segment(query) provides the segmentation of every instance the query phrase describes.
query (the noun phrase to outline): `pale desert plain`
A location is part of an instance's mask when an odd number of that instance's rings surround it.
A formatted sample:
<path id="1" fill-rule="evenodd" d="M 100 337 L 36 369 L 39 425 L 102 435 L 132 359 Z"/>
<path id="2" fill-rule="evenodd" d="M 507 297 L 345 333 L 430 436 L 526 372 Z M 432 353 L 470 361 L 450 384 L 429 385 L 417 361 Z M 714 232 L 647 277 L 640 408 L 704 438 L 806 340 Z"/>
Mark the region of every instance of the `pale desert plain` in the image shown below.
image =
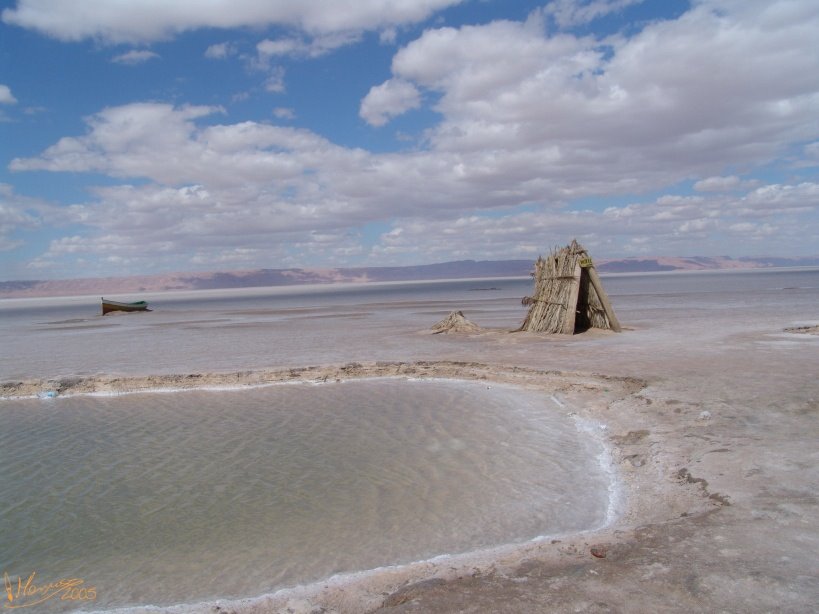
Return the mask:
<path id="1" fill-rule="evenodd" d="M 338 332 L 304 344 L 340 348 L 323 354 L 306 346 L 301 355 L 273 354 L 266 368 L 262 358 L 243 372 L 217 363 L 211 371 L 196 368 L 197 377 L 176 374 L 160 362 L 152 375 L 144 363 L 127 373 L 5 382 L 3 396 L 28 396 L 49 385 L 59 394 L 268 383 L 278 381 L 321 381 L 383 376 L 448 378 L 504 383 L 542 392 L 557 411 L 599 422 L 616 468 L 619 512 L 608 527 L 575 535 L 530 541 L 350 575 L 253 598 L 168 607 L 161 611 L 262 613 L 459 612 L 813 612 L 819 602 L 819 352 L 816 271 L 804 286 L 787 288 L 773 283 L 760 292 L 750 288 L 726 292 L 668 294 L 647 300 L 641 295 L 611 292 L 624 332 L 592 331 L 573 336 L 508 333 L 506 306 L 493 315 L 485 295 L 477 297 L 472 314 L 464 294 L 451 305 L 413 305 L 413 318 L 386 318 L 367 333 L 359 323 L 355 342 L 344 336 L 344 320 L 327 316 L 321 325 Z M 418 323 L 432 324 L 445 307 L 462 307 L 472 321 L 490 323 L 479 332 L 433 335 Z M 136 607 L 128 611 L 153 612 L 157 609 Z"/>

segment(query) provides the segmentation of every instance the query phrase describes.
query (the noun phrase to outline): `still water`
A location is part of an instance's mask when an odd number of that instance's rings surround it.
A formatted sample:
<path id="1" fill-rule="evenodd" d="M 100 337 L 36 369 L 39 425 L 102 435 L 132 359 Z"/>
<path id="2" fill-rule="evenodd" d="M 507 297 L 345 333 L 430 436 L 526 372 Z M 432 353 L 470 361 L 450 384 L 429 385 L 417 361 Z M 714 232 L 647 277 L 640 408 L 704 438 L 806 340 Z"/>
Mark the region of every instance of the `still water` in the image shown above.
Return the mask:
<path id="1" fill-rule="evenodd" d="M 112 397 L 79 397 L 1 402 L 0 463 L 4 470 L 0 501 L 0 568 L 24 579 L 34 570 L 43 581 L 79 577 L 96 588 L 95 608 L 123 605 L 189 603 L 221 597 L 251 596 L 346 573 L 603 525 L 608 511 L 610 477 L 600 464 L 601 443 L 580 432 L 546 395 L 495 384 L 441 380 L 377 379 L 317 385 L 281 385 L 240 391 L 149 393 Z M 42 607 L 70 607 L 54 599 Z"/>

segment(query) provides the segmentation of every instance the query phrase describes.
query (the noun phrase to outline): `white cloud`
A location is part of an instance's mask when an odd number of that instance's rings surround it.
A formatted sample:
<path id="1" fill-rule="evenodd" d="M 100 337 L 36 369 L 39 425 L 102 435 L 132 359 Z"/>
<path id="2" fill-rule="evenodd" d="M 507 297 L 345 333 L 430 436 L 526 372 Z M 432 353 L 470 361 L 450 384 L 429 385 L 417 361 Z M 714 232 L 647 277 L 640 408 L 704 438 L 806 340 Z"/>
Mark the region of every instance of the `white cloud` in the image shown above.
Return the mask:
<path id="1" fill-rule="evenodd" d="M 418 89 L 411 83 L 398 79 L 392 79 L 378 86 L 372 87 L 362 102 L 360 108 L 360 116 L 373 126 L 381 126 L 387 123 L 390 117 L 400 115 L 409 110 L 420 107 L 421 99 Z"/>
<path id="2" fill-rule="evenodd" d="M 268 75 L 263 84 L 266 91 L 273 93 L 283 93 L 286 89 L 284 78 L 286 70 L 281 66 L 275 66 L 268 71 Z"/>
<path id="3" fill-rule="evenodd" d="M 723 176 L 718 176 L 710 177 L 696 182 L 693 187 L 695 190 L 703 192 L 727 192 L 739 188 L 741 183 L 740 178 L 735 175 L 722 177 Z"/>
<path id="4" fill-rule="evenodd" d="M 464 215 L 446 221 L 417 218 L 396 220 L 391 229 L 382 234 L 373 253 L 387 262 L 413 263 L 422 260 L 431 261 L 480 256 L 489 259 L 529 258 L 548 249 L 552 243 L 576 237 L 589 249 L 612 256 L 642 254 L 677 256 L 691 252 L 694 240 L 696 253 L 701 255 L 748 254 L 748 239 L 754 239 L 754 250 L 765 240 L 773 241 L 766 250 L 770 254 L 780 251 L 774 246 L 781 240 L 792 241 L 791 249 L 804 254 L 815 254 L 816 221 L 811 222 L 813 230 L 806 233 L 804 211 L 773 206 L 766 211 L 764 220 L 748 218 L 744 201 L 758 197 L 753 193 L 737 198 L 728 198 L 720 195 L 690 199 L 669 195 L 650 202 L 608 208 L 604 211 L 552 209 L 546 208 L 501 216 Z M 808 186 L 771 186 L 772 193 L 794 190 L 802 194 L 819 188 L 819 183 Z M 818 201 L 813 208 L 814 213 L 819 211 Z"/>
<path id="5" fill-rule="evenodd" d="M 109 250 L 112 236 L 122 244 L 111 253 L 138 259 L 138 245 L 151 245 L 150 254 L 197 254 L 200 259 L 244 246 L 258 256 L 270 253 L 270 244 L 310 245 L 313 254 L 336 258 L 356 252 L 348 230 L 376 221 L 395 220 L 396 232 L 384 234 L 372 257 L 390 256 L 395 261 L 413 253 L 426 260 L 480 255 L 487 258 L 516 257 L 532 253 L 556 237 L 577 236 L 612 253 L 631 245 L 664 254 L 688 249 L 691 237 L 701 238 L 701 245 L 719 247 L 720 228 L 746 223 L 783 229 L 814 225 L 805 215 L 815 216 L 819 208 L 819 183 L 765 185 L 744 194 L 721 193 L 687 196 L 669 193 L 649 203 L 635 203 L 599 211 L 569 211 L 560 196 L 584 190 L 609 190 L 614 183 L 575 185 L 576 177 L 565 179 L 545 164 L 538 152 L 460 154 L 441 150 L 379 155 L 338 146 L 309 131 L 253 122 L 211 124 L 221 109 L 214 107 L 177 107 L 152 102 L 109 108 L 90 118 L 86 136 L 64 138 L 35 158 L 13 160 L 11 169 L 92 172 L 142 180 L 142 186 L 126 184 L 97 188 L 94 201 L 68 209 L 72 222 L 95 228 Z M 316 250 L 317 240 L 310 232 L 339 237 L 340 251 Z M 528 203 L 541 203 L 536 212 L 518 213 L 503 209 Z M 794 234 L 794 245 L 805 245 L 813 234 Z M 494 210 L 492 217 L 481 216 L 479 209 Z"/>
<path id="6" fill-rule="evenodd" d="M 114 176 L 150 176 L 152 169 L 160 170 L 163 164 L 158 158 L 167 155 L 167 160 L 187 164 L 192 145 L 190 138 L 195 128 L 191 121 L 220 111 L 219 107 L 187 106 L 175 109 L 170 105 L 151 103 L 136 103 L 117 107 L 107 108 L 87 120 L 90 128 L 90 134 L 84 137 L 65 137 L 44 151 L 40 157 L 29 159 L 14 159 L 8 167 L 14 171 L 31 170 L 72 171 L 76 172 L 93 171 L 108 173 Z M 174 183 L 170 175 L 159 180 Z"/>
<path id="7" fill-rule="evenodd" d="M 819 212 L 819 184 L 811 182 L 804 182 L 793 185 L 771 184 L 757 188 L 732 204 L 739 214 L 746 216 L 763 217 L 773 216 L 784 213 L 795 213 L 812 211 Z"/>
<path id="8" fill-rule="evenodd" d="M 757 7 L 703 1 L 679 19 L 652 23 L 635 35 L 605 41 L 566 34 L 548 35 L 526 23 L 500 21 L 485 25 L 429 30 L 394 55 L 391 80 L 405 81 L 431 93 L 444 120 L 428 133 L 434 150 L 461 154 L 464 171 L 501 169 L 501 161 L 517 158 L 518 174 L 571 186 L 565 196 L 653 189 L 690 177 L 712 176 L 726 163 L 739 167 L 762 164 L 785 154 L 791 143 L 819 137 L 819 127 L 813 119 L 819 112 L 819 56 L 809 53 L 819 21 L 819 10 L 790 16 Z M 372 113 L 381 122 L 387 114 Z"/>
<path id="9" fill-rule="evenodd" d="M 130 65 L 137 65 L 153 59 L 157 59 L 160 57 L 157 53 L 146 50 L 132 50 L 114 57 L 110 60 L 115 63 Z"/>
<path id="10" fill-rule="evenodd" d="M 352 44 L 361 40 L 361 34 L 356 31 L 345 31 L 315 36 L 310 39 L 291 36 L 273 40 L 265 39 L 256 45 L 258 56 L 255 61 L 262 66 L 270 62 L 271 58 L 284 56 L 307 57 L 315 58 L 329 53 L 338 48 Z"/>
<path id="11" fill-rule="evenodd" d="M 781 4 L 702 0 L 679 19 L 648 24 L 639 33 L 605 40 L 565 33 L 549 34 L 531 24 L 502 21 L 482 25 L 428 30 L 394 55 L 391 78 L 372 88 L 360 104 L 360 116 L 375 127 L 430 100 L 442 119 L 423 134 L 423 146 L 406 152 L 378 154 L 338 145 L 310 131 L 256 122 L 218 123 L 220 108 L 143 103 L 107 108 L 89 119 L 86 135 L 65 137 L 36 157 L 14 159 L 10 169 L 104 173 L 124 183 L 98 189 L 93 200 L 71 209 L 75 224 L 86 224 L 94 251 L 138 260 L 140 244 L 178 264 L 183 256 L 210 262 L 295 257 L 358 258 L 356 228 L 373 222 L 393 224 L 376 244 L 370 257 L 380 262 L 461 257 L 527 257 L 564 238 L 577 235 L 591 249 L 608 253 L 747 253 L 742 229 L 758 237 L 756 245 L 786 245 L 796 252 L 814 252 L 819 220 L 819 184 L 811 176 L 761 186 L 752 182 L 753 169 L 791 163 L 803 151 L 806 161 L 819 150 L 819 57 L 812 53 L 819 24 L 819 10 L 788 13 Z M 311 39 L 295 37 L 296 43 L 261 45 L 255 57 L 273 89 L 284 89 L 284 73 L 273 64 L 277 52 L 306 54 Z M 668 191 L 662 198 L 596 210 L 571 210 L 573 199 Z M 666 186 L 692 182 L 698 194 L 684 197 Z"/>
<path id="12" fill-rule="evenodd" d="M 288 55 L 305 48 L 305 44 L 302 40 L 295 38 L 284 38 L 275 40 L 265 39 L 257 44 L 257 51 L 262 56 L 269 56 Z"/>
<path id="13" fill-rule="evenodd" d="M 397 39 L 397 28 L 392 27 L 382 30 L 379 34 L 379 40 L 381 44 L 387 45 L 391 45 L 395 43 Z"/>
<path id="14" fill-rule="evenodd" d="M 730 225 L 728 228 L 729 233 L 743 238 L 757 240 L 773 236 L 777 233 L 778 229 L 774 226 L 768 223 L 758 224 L 747 222 L 741 222 Z"/>
<path id="15" fill-rule="evenodd" d="M 285 107 L 278 107 L 273 109 L 273 115 L 279 119 L 283 119 L 290 120 L 295 119 L 296 115 L 294 109 Z"/>
<path id="16" fill-rule="evenodd" d="M 819 166 L 819 141 L 803 146 L 803 155 L 796 165 L 806 167 Z"/>
<path id="17" fill-rule="evenodd" d="M 570 28 L 575 26 L 584 25 L 609 14 L 619 12 L 630 6 L 643 3 L 645 0 L 553 0 L 542 9 L 543 14 L 552 18 L 560 28 Z"/>
<path id="18" fill-rule="evenodd" d="M 10 89 L 7 85 L 0 84 L 0 104 L 17 104 L 17 99 L 13 95 Z"/>
<path id="19" fill-rule="evenodd" d="M 0 182 L 0 252 L 12 250 L 24 243 L 20 240 L 11 237 L 19 229 L 33 229 L 41 226 L 43 213 L 50 213 L 59 219 L 59 213 L 48 205 L 36 199 L 26 197 L 16 194 L 12 186 Z"/>
<path id="20" fill-rule="evenodd" d="M 204 54 L 205 57 L 211 59 L 223 59 L 235 54 L 237 51 L 234 44 L 227 42 L 210 45 L 206 50 Z"/>
<path id="21" fill-rule="evenodd" d="M 92 38 L 114 43 L 136 43 L 167 39 L 181 32 L 202 28 L 228 28 L 279 25 L 297 28 L 307 32 L 322 34 L 355 30 L 369 30 L 422 21 L 440 9 L 457 4 L 463 0 L 358 0 L 353 3 L 340 3 L 335 0 L 223 0 L 175 0 L 171 2 L 157 2 L 153 0 L 132 0 L 114 3 L 109 0 L 76 0 L 67 3 L 62 0 L 19 0 L 16 8 L 3 10 L 2 18 L 5 23 L 36 30 L 58 39 L 70 41 Z"/>
<path id="22" fill-rule="evenodd" d="M 252 56 L 243 56 L 249 70 L 263 73 L 267 75 L 263 85 L 266 91 L 280 93 L 286 91 L 285 78 L 285 68 L 281 65 L 275 64 L 274 61 L 284 56 L 307 57 L 318 57 L 330 52 L 338 47 L 349 44 L 360 39 L 359 33 L 344 32 L 316 37 L 309 41 L 296 37 L 281 38 L 276 40 L 266 39 L 259 42 L 256 46 L 256 54 Z"/>

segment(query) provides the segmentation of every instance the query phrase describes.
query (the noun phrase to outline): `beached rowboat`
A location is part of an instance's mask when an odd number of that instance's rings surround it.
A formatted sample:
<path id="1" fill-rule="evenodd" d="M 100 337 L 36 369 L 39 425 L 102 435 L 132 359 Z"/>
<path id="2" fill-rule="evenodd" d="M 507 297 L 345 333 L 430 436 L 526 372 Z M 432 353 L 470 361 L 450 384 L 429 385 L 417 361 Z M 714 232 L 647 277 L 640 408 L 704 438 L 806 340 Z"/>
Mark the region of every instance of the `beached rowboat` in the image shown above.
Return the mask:
<path id="1" fill-rule="evenodd" d="M 135 312 L 138 311 L 151 311 L 148 307 L 147 301 L 127 302 L 120 302 L 101 298 L 102 304 L 102 315 L 115 311 Z"/>

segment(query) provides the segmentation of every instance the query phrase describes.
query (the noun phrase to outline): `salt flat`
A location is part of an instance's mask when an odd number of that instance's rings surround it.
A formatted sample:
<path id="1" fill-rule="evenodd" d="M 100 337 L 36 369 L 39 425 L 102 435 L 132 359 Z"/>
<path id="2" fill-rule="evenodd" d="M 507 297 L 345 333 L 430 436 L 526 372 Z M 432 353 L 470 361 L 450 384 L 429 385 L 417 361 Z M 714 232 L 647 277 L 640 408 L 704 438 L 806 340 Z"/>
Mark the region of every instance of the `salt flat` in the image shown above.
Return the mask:
<path id="1" fill-rule="evenodd" d="M 227 611 L 450 612 L 638 612 L 647 611 L 810 612 L 819 600 L 817 544 L 819 475 L 819 424 L 819 336 L 783 332 L 787 328 L 816 325 L 819 284 L 814 270 L 795 283 L 768 272 L 769 277 L 729 275 L 641 278 L 638 284 L 619 277 L 605 282 L 626 331 L 620 335 L 594 332 L 567 338 L 508 333 L 523 314 L 511 301 L 520 288 L 510 287 L 495 293 L 438 290 L 414 297 L 335 297 L 331 312 L 370 313 L 359 320 L 327 318 L 299 329 L 247 315 L 234 323 L 254 323 L 251 344 L 231 355 L 206 358 L 194 352 L 204 340 L 177 331 L 175 342 L 186 341 L 192 369 L 172 368 L 182 349 L 152 357 L 157 377 L 150 380 L 151 360 L 143 357 L 106 369 L 82 349 L 83 365 L 53 367 L 23 348 L 22 361 L 37 368 L 17 369 L 8 359 L 3 381 L 26 380 L 33 387 L 66 382 L 67 388 L 101 382 L 103 386 L 162 385 L 184 373 L 212 374 L 217 380 L 239 372 L 234 365 L 246 364 L 248 378 L 290 377 L 291 369 L 313 366 L 296 377 L 350 377 L 384 374 L 500 380 L 553 393 L 570 412 L 602 422 L 627 492 L 628 506 L 614 525 L 598 532 L 524 544 L 334 580 L 270 596 L 184 607 L 184 611 Z M 465 335 L 430 335 L 427 328 L 452 309 L 462 309 L 470 319 L 494 331 Z M 160 338 L 147 333 L 153 322 L 139 317 L 116 320 L 123 333 L 146 335 L 135 343 L 141 349 Z M 111 338 L 110 331 L 79 330 L 80 339 Z M 222 323 L 214 322 L 212 339 L 229 338 Z M 58 338 L 42 322 L 41 341 Z M 218 319 L 212 310 L 201 319 Z"/>

